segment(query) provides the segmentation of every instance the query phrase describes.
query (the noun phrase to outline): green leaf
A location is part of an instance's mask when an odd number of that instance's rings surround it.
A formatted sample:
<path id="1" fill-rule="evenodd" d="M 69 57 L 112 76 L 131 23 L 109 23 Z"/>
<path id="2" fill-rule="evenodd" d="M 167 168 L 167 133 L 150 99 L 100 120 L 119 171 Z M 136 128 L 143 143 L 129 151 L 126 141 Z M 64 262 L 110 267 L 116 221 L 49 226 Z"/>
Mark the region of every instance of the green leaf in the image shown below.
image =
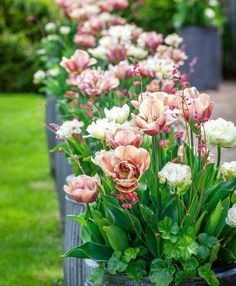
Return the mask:
<path id="1" fill-rule="evenodd" d="M 222 206 L 222 202 L 220 201 L 219 201 L 216 207 L 211 214 L 205 228 L 205 232 L 209 235 L 211 235 L 213 236 L 216 231 L 219 222 L 221 217 L 223 208 Z"/>
<path id="2" fill-rule="evenodd" d="M 159 259 L 155 259 L 152 263 L 149 275 L 149 279 L 157 286 L 169 286 L 169 285 L 173 280 L 173 276 L 175 272 L 175 268 L 171 263 L 170 261 L 166 260 Z"/>
<path id="3" fill-rule="evenodd" d="M 172 242 L 176 242 L 178 238 L 178 231 L 179 229 L 177 223 L 172 220 L 171 218 L 167 217 L 166 217 L 161 221 L 160 221 L 158 225 L 158 229 L 161 234 L 161 237 L 164 239 L 169 240 Z"/>
<path id="4" fill-rule="evenodd" d="M 124 272 L 126 269 L 128 265 L 122 261 L 121 262 L 122 252 L 120 251 L 115 251 L 110 259 L 108 263 L 108 265 L 107 269 L 110 274 L 114 275 L 118 272 Z"/>
<path id="5" fill-rule="evenodd" d="M 144 205 L 140 204 L 140 210 L 143 218 L 145 222 L 149 227 L 153 229 L 156 228 L 157 223 L 156 218 L 153 211 L 151 209 Z"/>
<path id="6" fill-rule="evenodd" d="M 106 233 L 108 240 L 113 250 L 118 250 L 123 251 L 129 247 L 129 241 L 127 236 L 125 232 L 120 227 L 113 225 L 109 226 L 104 226 L 103 228 Z"/>
<path id="7" fill-rule="evenodd" d="M 204 265 L 199 267 L 198 270 L 198 272 L 199 276 L 203 278 L 208 284 L 208 285 L 212 286 L 216 286 L 220 285 L 218 280 L 215 274 L 211 269 L 211 265 L 212 264 L 208 263 Z"/>
<path id="8" fill-rule="evenodd" d="M 191 237 L 187 235 L 185 235 L 181 238 L 180 238 L 176 244 L 176 246 L 180 253 L 180 257 L 184 260 L 186 260 L 190 259 L 192 255 L 197 255 L 198 245 L 195 240 Z"/>
<path id="9" fill-rule="evenodd" d="M 105 264 L 103 263 L 101 263 L 98 268 L 92 270 L 88 276 L 88 280 L 95 284 L 96 285 L 101 285 L 103 280 L 105 269 Z"/>
<path id="10" fill-rule="evenodd" d="M 126 275 L 132 280 L 136 282 L 141 282 L 146 275 L 147 274 L 145 261 L 141 259 L 140 259 L 136 261 L 133 261 L 130 263 L 129 264 L 126 271 Z"/>
<path id="11" fill-rule="evenodd" d="M 112 255 L 113 251 L 111 248 L 97 243 L 89 242 L 87 242 L 79 246 L 73 248 L 64 254 L 64 257 L 74 257 L 84 259 L 91 259 L 97 261 L 108 261 Z"/>
<path id="12" fill-rule="evenodd" d="M 127 248 L 124 252 L 123 261 L 125 261 L 127 263 L 128 263 L 132 260 L 136 259 L 137 256 L 140 251 L 140 248 L 136 247 L 137 248 L 132 248 L 131 247 Z"/>
<path id="13" fill-rule="evenodd" d="M 147 226 L 145 230 L 145 238 L 147 242 L 147 245 L 150 251 L 155 258 L 157 255 L 157 250 L 156 237 L 153 231 Z"/>

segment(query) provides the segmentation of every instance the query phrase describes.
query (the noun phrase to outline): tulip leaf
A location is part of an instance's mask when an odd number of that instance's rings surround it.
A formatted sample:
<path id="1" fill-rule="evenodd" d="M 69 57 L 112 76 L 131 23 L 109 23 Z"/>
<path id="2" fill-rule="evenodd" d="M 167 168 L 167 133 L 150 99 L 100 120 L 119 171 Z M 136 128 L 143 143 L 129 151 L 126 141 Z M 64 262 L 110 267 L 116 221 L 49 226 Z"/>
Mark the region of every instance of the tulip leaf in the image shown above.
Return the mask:
<path id="1" fill-rule="evenodd" d="M 220 221 L 223 209 L 221 200 L 219 201 L 216 207 L 212 212 L 206 225 L 205 230 L 205 231 L 208 235 L 213 236 L 215 233 L 218 226 L 219 221 Z"/>
<path id="2" fill-rule="evenodd" d="M 218 286 L 219 284 L 219 282 L 214 272 L 214 271 L 211 270 L 211 265 L 212 264 L 208 263 L 204 265 L 199 267 L 198 270 L 198 272 L 199 276 L 203 278 L 208 284 L 208 285 L 213 286 Z"/>
<path id="3" fill-rule="evenodd" d="M 156 237 L 153 231 L 147 226 L 145 230 L 145 238 L 147 242 L 147 247 L 148 245 L 149 250 L 153 255 L 155 258 L 157 255 L 157 248 Z"/>
<path id="4" fill-rule="evenodd" d="M 172 281 L 173 281 L 173 277 L 175 272 L 175 268 L 171 263 L 170 261 L 166 260 L 158 259 L 154 259 L 151 265 L 149 276 L 149 279 L 157 286 L 169 286 Z"/>
<path id="5" fill-rule="evenodd" d="M 74 257 L 84 259 L 91 259 L 97 261 L 103 261 L 105 262 L 109 260 L 112 255 L 113 251 L 112 248 L 104 245 L 92 242 L 87 242 L 79 246 L 73 248 L 64 254 L 64 257 Z"/>
<path id="6" fill-rule="evenodd" d="M 104 243 L 104 239 L 96 222 L 96 221 L 90 218 L 89 218 L 87 222 L 87 227 L 90 229 L 92 241 L 103 244 Z"/>
<path id="7" fill-rule="evenodd" d="M 143 218 L 145 222 L 149 227 L 153 229 L 157 228 L 157 220 L 155 216 L 153 211 L 148 207 L 144 205 L 140 204 L 140 210 Z"/>
<path id="8" fill-rule="evenodd" d="M 118 251 L 116 250 L 123 251 L 129 247 L 129 241 L 127 236 L 123 229 L 120 228 L 120 227 L 113 225 L 109 225 L 111 226 L 104 226 L 103 228 L 106 233 L 109 243 L 111 246 L 113 250 Z"/>

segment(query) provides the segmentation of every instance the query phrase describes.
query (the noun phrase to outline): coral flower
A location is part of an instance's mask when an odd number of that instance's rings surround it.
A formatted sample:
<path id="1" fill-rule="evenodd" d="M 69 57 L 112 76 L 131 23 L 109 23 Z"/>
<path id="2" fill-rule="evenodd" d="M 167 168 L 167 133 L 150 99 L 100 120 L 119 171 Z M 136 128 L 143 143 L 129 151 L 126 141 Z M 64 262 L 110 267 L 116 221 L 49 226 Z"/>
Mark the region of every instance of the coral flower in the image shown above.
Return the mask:
<path id="1" fill-rule="evenodd" d="M 87 203 L 91 203 L 95 201 L 98 195 L 99 191 L 98 186 L 102 185 L 100 179 L 97 174 L 93 177 L 91 177 L 86 175 L 82 175 L 80 176 L 71 178 L 69 181 L 68 186 L 66 184 L 64 187 L 64 191 L 71 197 L 75 200 L 79 202 Z"/>
<path id="2" fill-rule="evenodd" d="M 109 176 L 115 183 L 116 189 L 120 191 L 125 193 L 129 193 L 135 190 L 138 186 L 139 180 L 143 174 L 148 168 L 150 163 L 150 157 L 149 152 L 142 148 L 137 148 L 133 146 L 119 146 L 114 150 L 106 152 L 103 156 L 101 160 L 101 167 L 108 177 Z"/>

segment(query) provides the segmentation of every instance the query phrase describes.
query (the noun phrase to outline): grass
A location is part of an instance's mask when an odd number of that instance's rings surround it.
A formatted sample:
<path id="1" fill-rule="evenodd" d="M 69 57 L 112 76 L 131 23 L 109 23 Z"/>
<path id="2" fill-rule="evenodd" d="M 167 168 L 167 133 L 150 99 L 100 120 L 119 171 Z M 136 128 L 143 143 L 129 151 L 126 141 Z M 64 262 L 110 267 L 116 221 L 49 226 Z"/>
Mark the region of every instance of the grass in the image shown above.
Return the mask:
<path id="1" fill-rule="evenodd" d="M 2 94 L 0 97 L 0 105 L 1 117 L 0 132 L 1 136 L 0 143 L 0 274 L 0 286 L 49 286 L 62 285 L 62 260 L 59 255 L 62 254 L 62 237 L 60 229 L 59 214 L 56 193 L 54 190 L 54 183 L 49 174 L 49 167 L 47 150 L 44 127 L 44 120 L 45 98 L 30 94 L 23 94 L 19 95 L 9 94 Z"/>

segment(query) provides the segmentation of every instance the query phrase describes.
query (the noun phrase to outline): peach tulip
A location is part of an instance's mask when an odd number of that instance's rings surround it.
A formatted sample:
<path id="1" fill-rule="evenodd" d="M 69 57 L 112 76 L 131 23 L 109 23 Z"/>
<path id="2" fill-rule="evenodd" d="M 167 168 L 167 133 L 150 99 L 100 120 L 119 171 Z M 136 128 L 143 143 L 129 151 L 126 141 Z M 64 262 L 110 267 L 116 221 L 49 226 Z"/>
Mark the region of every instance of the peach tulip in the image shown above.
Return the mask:
<path id="1" fill-rule="evenodd" d="M 71 178 L 68 183 L 68 187 L 66 184 L 64 187 L 64 191 L 72 198 L 76 201 L 86 203 L 91 203 L 95 201 L 98 195 L 99 191 L 98 186 L 102 185 L 100 179 L 98 175 L 96 175 L 92 177 L 86 175 L 82 175 L 80 176 Z"/>
<path id="2" fill-rule="evenodd" d="M 107 176 L 108 176 L 115 182 L 115 186 L 118 191 L 126 193 L 129 193 L 135 190 L 138 186 L 139 180 L 144 173 L 148 169 L 150 162 L 150 156 L 147 150 L 142 148 L 138 148 L 128 145 L 130 146 L 120 146 L 113 150 L 106 152 L 103 156 L 101 160 L 101 167 Z"/>

